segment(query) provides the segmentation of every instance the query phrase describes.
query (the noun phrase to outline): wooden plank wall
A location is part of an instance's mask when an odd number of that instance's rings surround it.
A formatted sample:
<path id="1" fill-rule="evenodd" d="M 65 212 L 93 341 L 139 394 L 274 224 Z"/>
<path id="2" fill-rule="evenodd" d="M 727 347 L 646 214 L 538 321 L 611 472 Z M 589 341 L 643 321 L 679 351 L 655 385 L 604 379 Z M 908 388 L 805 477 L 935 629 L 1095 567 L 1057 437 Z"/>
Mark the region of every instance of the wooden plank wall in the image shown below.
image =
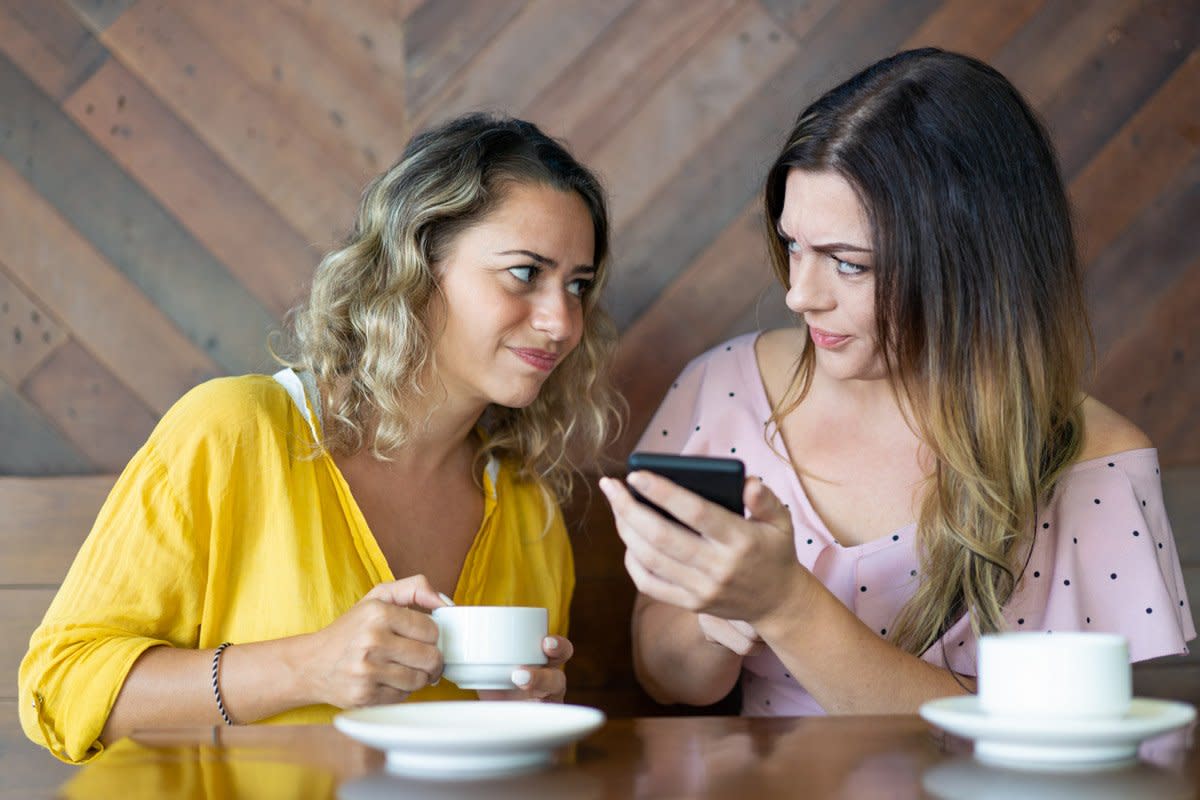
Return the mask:
<path id="1" fill-rule="evenodd" d="M 694 355 L 732 334 L 789 322 L 766 268 L 755 210 L 761 175 L 802 104 L 878 56 L 912 46 L 937 45 L 984 57 L 1011 77 L 1042 113 L 1057 140 L 1077 214 L 1097 342 L 1095 394 L 1141 425 L 1158 444 L 1165 467 L 1200 467 L 1200 237 L 1200 6 L 1189 0 L 905 0 L 255 0 L 0 0 L 0 474 L 32 476 L 105 474 L 119 470 L 166 408 L 189 387 L 211 376 L 267 369 L 265 337 L 302 293 L 319 255 L 347 229 L 364 181 L 393 160 L 412 131 L 466 109 L 493 107 L 535 120 L 600 171 L 611 193 L 615 232 L 610 308 L 624 333 L 616 373 L 631 405 L 631 426 L 613 454 L 623 457 L 678 369 Z M 648 709 L 628 670 L 627 615 L 631 594 L 610 522 L 598 497 L 573 509 L 580 579 L 574 618 L 580 653 L 572 667 L 577 697 L 621 714 Z M 0 548 L 5 559 L 33 556 Z"/>

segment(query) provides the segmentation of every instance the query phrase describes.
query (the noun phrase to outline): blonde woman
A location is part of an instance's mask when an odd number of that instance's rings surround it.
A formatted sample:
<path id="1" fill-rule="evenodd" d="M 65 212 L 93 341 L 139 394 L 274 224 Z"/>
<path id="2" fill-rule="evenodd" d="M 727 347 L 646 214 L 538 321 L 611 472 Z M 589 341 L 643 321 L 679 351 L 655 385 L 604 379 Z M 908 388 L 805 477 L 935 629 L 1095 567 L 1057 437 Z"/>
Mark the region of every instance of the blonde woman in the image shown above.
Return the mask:
<path id="1" fill-rule="evenodd" d="M 1067 200 L 1051 144 L 1026 103 L 1002 75 L 974 59 L 928 48 L 890 57 L 830 91 L 802 113 L 766 180 L 765 207 L 773 266 L 800 326 L 736 338 L 693 361 L 680 375 L 642 439 L 642 449 L 738 457 L 747 464 L 746 520 L 647 473 L 633 473 L 627 482 L 702 535 L 687 531 L 635 501 L 620 481 L 603 479 L 639 594 L 633 624 L 636 670 L 648 693 L 663 702 L 713 703 L 741 684 L 743 714 L 912 713 L 928 699 L 972 690 L 976 637 L 990 631 L 1116 631 L 1128 637 L 1133 661 L 1182 652 L 1195 632 L 1161 495 L 1156 452 L 1136 426 L 1081 392 L 1088 332 Z"/>
<path id="2" fill-rule="evenodd" d="M 336 709 L 389 702 L 475 697 L 442 680 L 436 627 L 427 612 L 446 603 L 548 607 L 551 634 L 543 644 L 550 665 L 514 672 L 514 688 L 487 697 L 562 701 L 572 644 L 565 637 L 574 579 L 572 555 L 557 502 L 568 494 L 577 463 L 594 458 L 620 418 L 605 372 L 616 334 L 597 300 L 606 272 L 609 221 L 601 185 L 562 146 L 525 121 L 471 114 L 413 138 L 399 161 L 366 188 L 352 236 L 318 266 L 308 302 L 295 314 L 293 354 L 279 374 L 216 379 L 189 392 L 167 414 L 121 476 L 33 640 L 20 669 L 21 715 L 26 734 L 64 760 L 83 761 L 135 728 L 204 724 L 329 722 Z"/>

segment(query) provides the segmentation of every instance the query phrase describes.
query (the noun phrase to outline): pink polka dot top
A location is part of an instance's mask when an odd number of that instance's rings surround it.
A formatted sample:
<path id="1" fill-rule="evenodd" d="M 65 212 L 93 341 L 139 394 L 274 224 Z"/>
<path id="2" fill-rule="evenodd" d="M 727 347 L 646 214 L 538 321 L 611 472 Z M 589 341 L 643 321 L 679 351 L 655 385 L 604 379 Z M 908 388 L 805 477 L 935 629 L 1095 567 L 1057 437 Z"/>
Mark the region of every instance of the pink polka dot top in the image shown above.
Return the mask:
<path id="1" fill-rule="evenodd" d="M 1063 476 L 1052 500 L 1038 513 L 1036 541 L 1023 577 L 1003 613 L 1010 630 L 1118 632 L 1128 638 L 1133 662 L 1188 651 L 1185 643 L 1196 636 L 1175 544 L 1163 503 L 1156 450 L 1150 448 L 1123 452 L 1077 463 Z M 792 512 L 797 559 L 867 625 L 883 637 L 920 580 L 914 522 L 873 541 L 849 547 L 838 544 L 814 510 L 790 462 L 767 443 L 763 427 L 771 412 L 753 349 L 757 334 L 743 335 L 718 346 L 692 361 L 676 379 L 638 444 L 640 450 L 742 458 L 750 475 L 758 475 Z M 753 716 L 823 714 L 823 710 L 768 648 L 742 663 L 743 714 Z M 964 616 L 922 658 L 968 675 L 975 675 L 975 641 Z"/>

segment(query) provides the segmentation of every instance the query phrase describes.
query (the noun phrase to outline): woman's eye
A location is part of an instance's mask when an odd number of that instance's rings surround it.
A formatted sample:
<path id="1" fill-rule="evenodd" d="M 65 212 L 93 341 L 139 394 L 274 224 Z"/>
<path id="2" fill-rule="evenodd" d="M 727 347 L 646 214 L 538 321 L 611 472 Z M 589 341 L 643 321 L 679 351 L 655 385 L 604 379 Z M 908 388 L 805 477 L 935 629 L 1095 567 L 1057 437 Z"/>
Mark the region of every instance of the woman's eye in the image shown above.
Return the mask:
<path id="1" fill-rule="evenodd" d="M 508 268 L 508 272 L 520 281 L 524 283 L 532 283 L 539 271 L 539 268 L 532 266 L 527 265 Z"/>
<path id="2" fill-rule="evenodd" d="M 800 244 L 794 240 L 787 240 L 785 242 L 787 251 L 792 255 L 799 255 L 801 251 Z"/>
<path id="3" fill-rule="evenodd" d="M 835 259 L 836 264 L 836 268 L 839 274 L 846 275 L 857 275 L 866 271 L 866 268 L 840 259 Z"/>
<path id="4" fill-rule="evenodd" d="M 568 282 L 567 289 L 569 293 L 577 297 L 582 297 L 586 295 L 593 285 L 593 280 L 585 278 L 579 278 Z"/>

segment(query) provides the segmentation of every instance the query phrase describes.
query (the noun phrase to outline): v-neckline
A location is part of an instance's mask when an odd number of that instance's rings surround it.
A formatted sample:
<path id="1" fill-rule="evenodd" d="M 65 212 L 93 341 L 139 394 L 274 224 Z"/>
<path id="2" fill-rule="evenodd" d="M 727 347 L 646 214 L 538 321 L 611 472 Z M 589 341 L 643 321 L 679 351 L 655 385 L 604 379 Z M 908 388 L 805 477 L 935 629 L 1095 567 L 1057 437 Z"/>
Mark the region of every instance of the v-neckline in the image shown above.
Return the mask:
<path id="1" fill-rule="evenodd" d="M 366 563 L 370 564 L 384 583 L 397 580 L 378 540 L 361 509 L 345 476 L 329 452 L 325 450 L 320 457 L 326 461 L 356 541 L 360 546 L 360 555 Z M 482 473 L 484 501 L 483 513 L 471 543 L 463 559 L 451 598 L 458 604 L 463 603 L 463 577 L 468 574 L 489 528 L 496 504 L 498 465 L 495 459 L 490 459 Z"/>
<path id="2" fill-rule="evenodd" d="M 791 451 L 778 425 L 771 419 L 772 407 L 757 353 L 757 344 L 765 332 L 760 331 L 753 336 L 748 348 L 748 359 L 743 359 L 741 366 L 752 374 L 746 376 L 755 389 L 752 395 L 757 416 L 765 422 L 767 442 L 777 441 L 786 460 L 788 476 L 794 494 L 801 501 L 808 516 L 817 525 L 817 531 L 826 539 L 827 543 L 843 551 L 868 551 L 895 544 L 893 537 L 916 528 L 916 521 L 911 521 L 874 539 L 852 545 L 843 544 L 832 533 L 826 522 L 816 510 L 799 476 L 799 472 Z M 911 538 L 902 536 L 901 541 Z"/>

